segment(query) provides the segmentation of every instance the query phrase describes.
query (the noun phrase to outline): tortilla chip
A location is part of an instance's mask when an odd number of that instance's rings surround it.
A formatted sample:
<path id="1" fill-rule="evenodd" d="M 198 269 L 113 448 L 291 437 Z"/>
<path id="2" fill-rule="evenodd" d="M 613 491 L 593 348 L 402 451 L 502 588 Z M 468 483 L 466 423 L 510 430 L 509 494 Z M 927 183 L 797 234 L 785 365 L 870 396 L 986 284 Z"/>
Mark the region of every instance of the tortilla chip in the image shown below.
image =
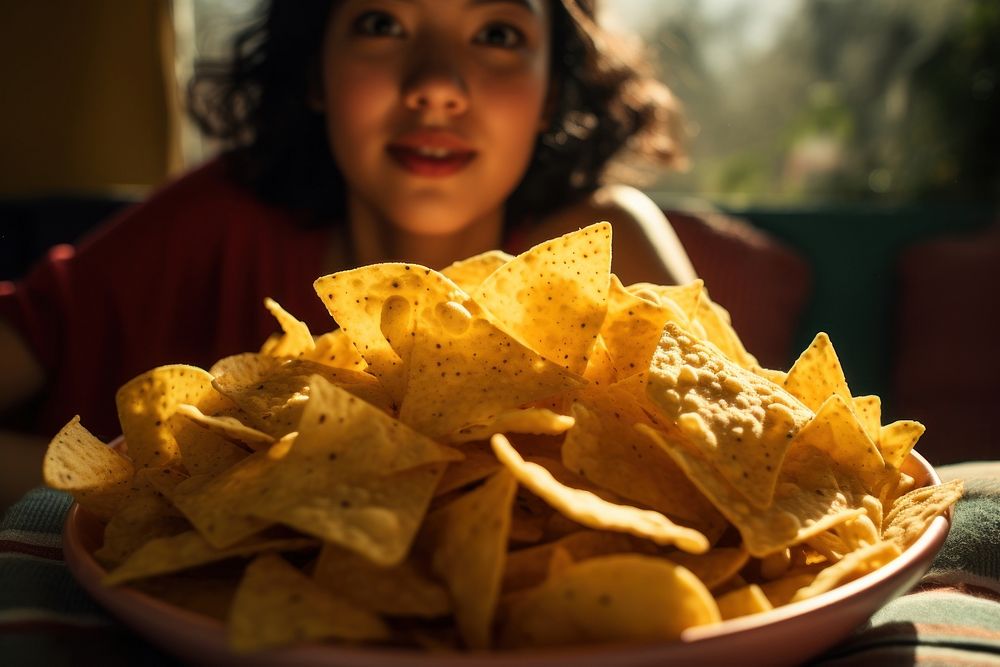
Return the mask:
<path id="1" fill-rule="evenodd" d="M 400 409 L 400 419 L 428 436 L 448 441 L 465 431 L 491 425 L 500 414 L 582 385 L 582 380 L 519 343 L 489 321 L 476 304 L 448 301 L 420 312 L 411 352 L 407 392 Z"/>
<path id="2" fill-rule="evenodd" d="M 446 582 L 454 602 L 456 622 L 465 645 L 471 649 L 485 649 L 491 645 L 491 630 L 503 574 L 510 523 L 511 507 L 517 485 L 513 477 L 503 469 L 488 479 L 486 483 L 439 510 L 428 516 L 425 529 L 434 572 Z"/>
<path id="3" fill-rule="evenodd" d="M 389 630 L 375 614 L 359 609 L 347 602 L 329 594 L 279 556 L 269 554 L 258 557 L 247 568 L 233 601 L 228 627 L 229 644 L 238 652 L 251 652 L 301 641 L 314 641 L 330 638 L 349 640 L 380 640 L 389 638 Z"/>
<path id="4" fill-rule="evenodd" d="M 647 394 L 663 416 L 676 427 L 707 464 L 715 468 L 727 483 L 757 508 L 766 508 L 771 503 L 781 463 L 792 439 L 813 416 L 807 408 L 780 387 L 741 367 L 719 354 L 717 349 L 695 338 L 671 322 L 667 322 L 657 350 L 654 355 L 648 379 Z"/>
<path id="5" fill-rule="evenodd" d="M 556 549 L 561 549 L 574 561 L 580 561 L 599 556 L 615 553 L 625 553 L 638 552 L 651 553 L 650 545 L 627 534 L 605 531 L 581 530 L 551 542 L 509 552 L 507 556 L 502 585 L 502 591 L 509 592 L 529 588 L 539 585 L 549 576 L 551 563 Z"/>
<path id="6" fill-rule="evenodd" d="M 732 579 L 746 564 L 749 559 L 749 555 L 743 547 L 716 547 L 702 554 L 692 554 L 681 552 L 672 553 L 668 556 L 671 561 L 689 570 L 710 590 L 714 590 Z"/>
<path id="7" fill-rule="evenodd" d="M 425 618 L 433 618 L 448 615 L 452 610 L 452 604 L 447 591 L 441 584 L 433 580 L 411 559 L 391 567 L 381 567 L 351 551 L 328 543 L 323 547 L 313 572 L 313 578 L 323 587 L 337 597 L 348 601 L 360 608 L 390 616 L 405 616 Z"/>
<path id="8" fill-rule="evenodd" d="M 701 532 L 675 524 L 659 512 L 606 502 L 592 492 L 566 486 L 557 481 L 549 471 L 536 463 L 526 462 L 503 435 L 497 434 L 491 440 L 494 454 L 514 475 L 518 481 L 544 500 L 560 513 L 581 524 L 591 528 L 619 531 L 650 539 L 659 544 L 673 544 L 686 551 L 700 553 L 708 550 L 709 542 Z"/>
<path id="9" fill-rule="evenodd" d="M 879 449 L 886 464 L 897 470 L 901 468 L 906 459 L 925 430 L 924 425 L 918 422 L 909 420 L 899 420 L 885 426 L 880 429 L 877 441 Z"/>
<path id="10" fill-rule="evenodd" d="M 963 495 L 964 483 L 960 478 L 943 484 L 918 488 L 900 497 L 894 504 L 884 520 L 885 527 L 882 533 L 882 538 L 897 545 L 901 550 L 905 549 L 919 538 L 935 518 L 948 510 Z"/>
<path id="11" fill-rule="evenodd" d="M 846 381 L 840 361 L 827 334 L 820 331 L 792 366 L 784 383 L 784 388 L 812 410 L 816 412 L 830 396 L 836 395 L 843 399 L 848 405 L 852 405 L 852 397 Z"/>
<path id="12" fill-rule="evenodd" d="M 238 463 L 249 454 L 246 450 L 234 444 L 219 433 L 214 424 L 210 427 L 202 426 L 203 422 L 193 420 L 188 416 L 192 411 L 205 417 L 196 407 L 182 404 L 178 408 L 177 413 L 168 420 L 168 424 L 174 436 L 181 455 L 180 461 L 190 474 L 203 474 L 216 475 Z M 270 439 L 266 434 L 260 434 Z M 232 427 L 227 424 L 227 429 Z"/>
<path id="13" fill-rule="evenodd" d="M 60 430 L 49 444 L 43 463 L 43 477 L 46 484 L 52 488 L 69 492 L 80 505 L 105 520 L 112 516 L 130 494 L 134 471 L 131 461 L 99 440 L 80 424 L 78 414 Z"/>
<path id="14" fill-rule="evenodd" d="M 366 371 L 367 364 L 350 339 L 342 329 L 336 329 L 322 335 L 315 339 L 315 346 L 312 351 L 304 354 L 301 358 L 335 368 L 340 368 L 358 372 Z"/>
<path id="15" fill-rule="evenodd" d="M 579 375 L 586 369 L 590 353 L 606 313 L 611 261 L 611 225 L 603 221 L 533 247 L 507 263 L 488 277 L 473 293 L 474 300 L 494 317 L 503 329 L 544 357 Z"/>
<path id="16" fill-rule="evenodd" d="M 102 546 L 94 553 L 94 557 L 106 566 L 115 566 L 121 563 L 145 543 L 156 538 L 173 536 L 191 529 L 190 523 L 170 504 L 157 493 L 150 490 L 146 490 L 130 497 L 128 502 L 122 504 L 105 527 Z"/>
<path id="17" fill-rule="evenodd" d="M 754 584 L 750 584 L 722 595 L 716 599 L 722 620 L 725 620 L 763 612 L 774 608 L 760 587 Z"/>
<path id="18" fill-rule="evenodd" d="M 275 438 L 267 433 L 248 426 L 235 417 L 224 415 L 206 415 L 194 405 L 181 404 L 177 406 L 176 414 L 183 417 L 226 440 L 239 442 L 256 451 L 267 447 L 275 442 Z M 174 431 L 176 436 L 178 430 L 175 426 Z"/>
<path id="19" fill-rule="evenodd" d="M 688 324 L 688 318 L 671 299 L 654 302 L 625 290 L 617 276 L 612 275 L 610 284 L 607 314 L 600 333 L 606 345 L 618 378 L 622 379 L 648 369 L 650 362 L 659 342 L 663 326 L 669 320 L 683 326 Z"/>
<path id="20" fill-rule="evenodd" d="M 570 566 L 538 587 L 523 593 L 511 604 L 501 631 L 501 645 L 510 648 L 517 648 L 627 641 L 671 641 L 679 639 L 681 632 L 690 627 L 718 622 L 720 617 L 717 605 L 709 592 L 694 575 L 685 569 L 662 559 L 634 554 L 619 554 L 590 559 Z"/>
<path id="21" fill-rule="evenodd" d="M 633 428 L 636 423 L 650 423 L 640 407 L 632 401 L 628 393 L 615 386 L 599 394 L 588 393 L 572 408 L 576 425 L 568 432 L 562 448 L 562 461 L 571 470 L 598 485 L 664 514 L 685 521 L 708 536 L 719 537 L 726 523 L 720 514 L 690 481 L 667 453 Z"/>
<path id="22" fill-rule="evenodd" d="M 119 566 L 107 574 L 101 582 L 108 587 L 130 581 L 178 571 L 217 561 L 271 551 L 295 551 L 319 546 L 316 540 L 302 538 L 269 539 L 261 537 L 249 539 L 226 549 L 215 549 L 195 531 L 186 532 L 150 540 L 134 552 Z"/>
<path id="23" fill-rule="evenodd" d="M 455 300 L 461 302 L 469 298 L 458 286 L 439 273 L 418 265 L 394 263 L 386 263 L 367 266 L 322 277 L 314 281 L 314 288 L 332 316 L 351 340 L 368 365 L 367 371 L 379 379 L 396 407 L 400 405 L 406 393 L 410 352 L 416 317 L 430 304 Z"/>
<path id="24" fill-rule="evenodd" d="M 282 358 L 296 358 L 310 353 L 315 350 L 315 343 L 307 325 L 290 314 L 274 300 L 270 298 L 266 298 L 264 303 L 269 312 L 277 319 L 283 331 L 283 335 L 270 337 L 260 350 L 261 354 Z"/>
<path id="25" fill-rule="evenodd" d="M 572 428 L 574 421 L 572 417 L 559 414 L 544 408 L 528 408 L 510 409 L 500 413 L 488 425 L 470 426 L 463 429 L 455 436 L 451 437 L 450 441 L 456 443 L 480 440 L 487 440 L 495 433 L 523 433 L 545 435 L 558 435 Z"/>
<path id="26" fill-rule="evenodd" d="M 213 377 L 201 368 L 184 365 L 169 365 L 156 368 L 133 379 L 120 388 L 116 395 L 116 403 L 124 437 L 129 444 L 129 455 L 137 468 L 163 466 L 180 460 L 180 451 L 168 421 L 175 413 L 180 404 L 190 404 L 209 414 L 229 403 L 212 385 Z"/>
<path id="27" fill-rule="evenodd" d="M 492 274 L 498 269 L 514 259 L 514 256 L 499 250 L 493 250 L 454 262 L 440 272 L 451 280 L 466 292 L 471 294 Z"/>

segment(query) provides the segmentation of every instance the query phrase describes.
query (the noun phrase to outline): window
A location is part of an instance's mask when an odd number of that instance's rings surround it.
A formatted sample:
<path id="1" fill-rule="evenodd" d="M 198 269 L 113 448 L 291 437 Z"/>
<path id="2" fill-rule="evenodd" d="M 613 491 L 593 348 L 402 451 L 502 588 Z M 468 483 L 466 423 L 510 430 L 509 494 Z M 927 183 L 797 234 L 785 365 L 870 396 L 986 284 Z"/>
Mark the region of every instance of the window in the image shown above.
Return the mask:
<path id="1" fill-rule="evenodd" d="M 993 0 L 690 0 L 617 0 L 605 3 L 605 23 L 638 31 L 657 59 L 663 77 L 685 105 L 691 131 L 692 168 L 686 173 L 660 176 L 650 187 L 665 193 L 689 193 L 737 206 L 837 202 L 903 202 L 931 199 L 997 200 L 1000 173 L 992 154 L 1000 143 L 997 127 L 1000 67 L 1000 4 Z"/>
<path id="2" fill-rule="evenodd" d="M 987 0 L 603 0 L 602 22 L 638 34 L 660 66 L 660 73 L 686 107 L 692 168 L 683 173 L 657 174 L 646 187 L 662 198 L 690 194 L 731 206 L 869 202 L 888 203 L 961 199 L 978 203 L 995 202 L 1000 188 L 1000 167 L 992 154 L 1000 143 L 1000 104 L 1000 2 Z M 185 81 L 195 57 L 225 57 L 234 33 L 252 17 L 255 4 L 239 0 L 175 0 L 180 80 Z M 212 151 L 191 131 L 185 150 L 190 160 Z"/>

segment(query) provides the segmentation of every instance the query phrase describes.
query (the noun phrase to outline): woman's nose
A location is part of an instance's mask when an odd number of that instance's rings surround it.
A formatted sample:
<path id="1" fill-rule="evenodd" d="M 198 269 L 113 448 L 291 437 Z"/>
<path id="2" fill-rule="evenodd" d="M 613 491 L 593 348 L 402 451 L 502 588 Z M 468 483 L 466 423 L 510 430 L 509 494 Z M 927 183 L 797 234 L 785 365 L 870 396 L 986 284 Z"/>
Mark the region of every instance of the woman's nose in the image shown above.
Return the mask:
<path id="1" fill-rule="evenodd" d="M 447 116 L 460 115 L 468 109 L 469 99 L 467 87 L 457 62 L 448 57 L 443 49 L 431 47 L 423 49 L 404 83 L 404 102 L 407 109 L 424 114 L 441 114 Z"/>

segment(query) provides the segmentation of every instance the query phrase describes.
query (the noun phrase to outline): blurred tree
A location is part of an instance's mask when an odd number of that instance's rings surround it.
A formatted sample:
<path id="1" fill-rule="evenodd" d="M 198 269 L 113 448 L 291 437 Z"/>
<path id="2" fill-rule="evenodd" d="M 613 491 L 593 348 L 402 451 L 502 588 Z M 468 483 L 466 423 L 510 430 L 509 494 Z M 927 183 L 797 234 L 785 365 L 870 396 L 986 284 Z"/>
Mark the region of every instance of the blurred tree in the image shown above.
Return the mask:
<path id="1" fill-rule="evenodd" d="M 899 166 L 899 189 L 912 197 L 922 199 L 961 199 L 1000 205 L 1000 163 L 995 157 L 1000 144 L 1000 44 L 1000 4 L 994 0 L 971 0 L 964 14 L 914 68 L 909 83 L 910 101 L 904 121 L 899 127 L 897 141 L 909 143 L 909 160 Z"/>
<path id="2" fill-rule="evenodd" d="M 732 203 L 757 203 L 878 200 L 899 202 L 932 197 L 997 201 L 999 167 L 987 147 L 1000 145 L 996 123 L 1000 51 L 1000 4 L 995 0 L 882 0 L 799 0 L 784 24 L 772 26 L 772 38 L 762 47 L 745 38 L 755 16 L 746 10 L 711 16 L 707 4 L 686 0 L 667 13 L 651 37 L 664 65 L 663 74 L 685 105 L 692 122 L 693 171 L 685 175 L 664 175 L 657 185 L 662 189 L 692 191 Z"/>

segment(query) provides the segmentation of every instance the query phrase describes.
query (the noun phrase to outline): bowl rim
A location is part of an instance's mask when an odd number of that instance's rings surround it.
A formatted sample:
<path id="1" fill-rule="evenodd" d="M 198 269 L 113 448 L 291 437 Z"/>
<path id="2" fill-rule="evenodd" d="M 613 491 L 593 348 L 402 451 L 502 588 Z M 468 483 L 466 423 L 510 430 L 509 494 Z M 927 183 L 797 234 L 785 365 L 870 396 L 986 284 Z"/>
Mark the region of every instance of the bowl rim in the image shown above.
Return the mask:
<path id="1" fill-rule="evenodd" d="M 242 665 L 271 664 L 278 659 L 309 665 L 328 664 L 334 658 L 355 664 L 427 667 L 429 658 L 436 664 L 465 664 L 493 666 L 515 662 L 521 666 L 552 665 L 554 661 L 585 656 L 589 659 L 613 659 L 624 655 L 669 658 L 673 652 L 688 652 L 708 642 L 722 641 L 756 631 L 764 627 L 787 623 L 818 610 L 848 603 L 853 598 L 868 590 L 895 586 L 894 581 L 910 575 L 919 580 L 945 541 L 951 526 L 952 508 L 935 518 L 923 533 L 897 557 L 882 567 L 824 593 L 763 612 L 684 630 L 679 640 L 671 642 L 639 642 L 595 644 L 481 652 L 443 653 L 411 648 L 317 644 L 284 647 L 247 655 L 233 653 L 227 643 L 222 621 L 174 605 L 128 586 L 106 587 L 100 582 L 108 571 L 97 562 L 81 534 L 88 521 L 93 525 L 98 519 L 74 502 L 67 514 L 63 529 L 63 547 L 67 566 L 79 584 L 124 623 L 138 629 L 136 619 L 129 617 L 131 607 L 137 606 L 165 623 L 183 622 L 189 631 L 211 645 L 217 662 L 238 658 Z M 912 451 L 902 467 L 921 476 L 915 488 L 940 485 L 942 480 L 929 462 L 916 451 Z M 872 613 L 893 598 L 907 592 L 909 585 L 886 597 Z M 120 436 L 110 444 L 120 450 L 125 440 Z M 158 642 L 140 630 L 153 644 Z"/>

